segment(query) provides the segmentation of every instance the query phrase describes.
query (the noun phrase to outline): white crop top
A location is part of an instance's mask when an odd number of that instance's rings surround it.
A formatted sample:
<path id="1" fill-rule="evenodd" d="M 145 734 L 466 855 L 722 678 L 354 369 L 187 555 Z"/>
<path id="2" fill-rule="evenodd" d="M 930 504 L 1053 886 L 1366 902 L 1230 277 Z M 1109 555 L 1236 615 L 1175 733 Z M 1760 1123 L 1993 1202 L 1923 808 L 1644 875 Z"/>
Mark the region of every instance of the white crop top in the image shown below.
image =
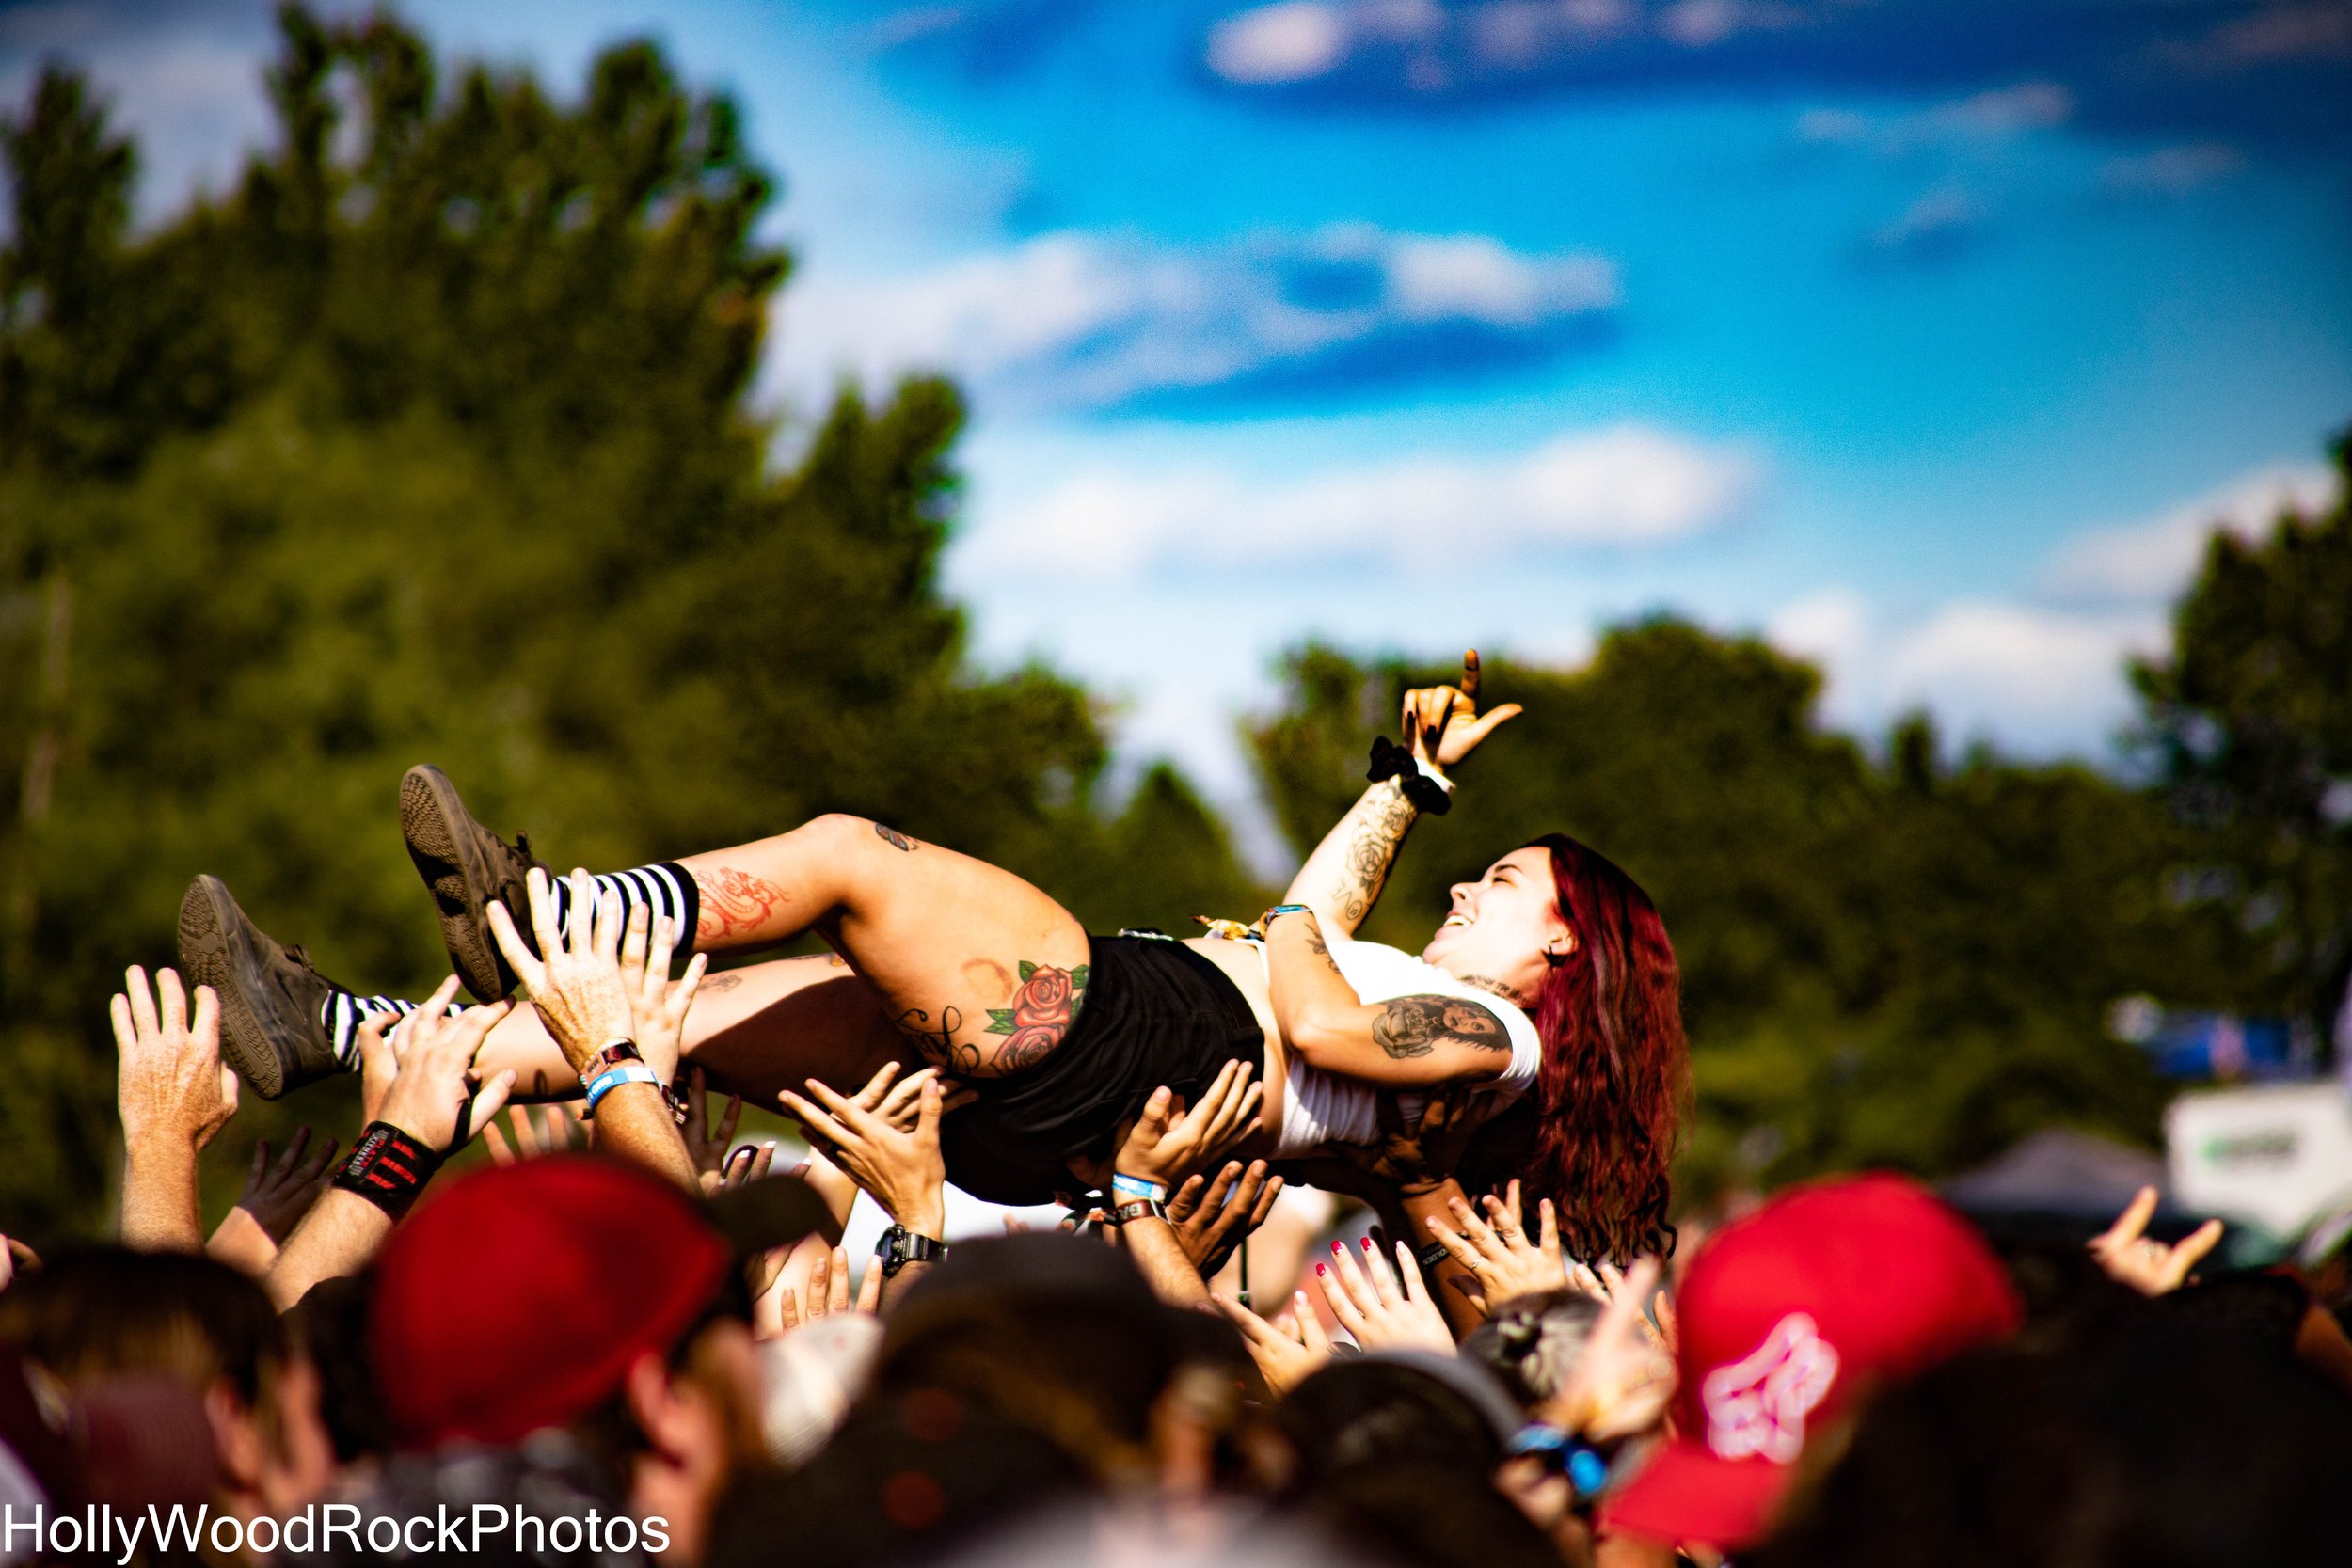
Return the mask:
<path id="1" fill-rule="evenodd" d="M 1326 936 L 1331 958 L 1363 1003 L 1372 1004 L 1409 995 L 1437 994 L 1475 1002 L 1502 1021 L 1510 1043 L 1510 1062 L 1501 1075 L 1482 1086 L 1481 1093 L 1497 1095 L 1506 1103 L 1534 1085 L 1542 1062 L 1541 1039 L 1526 1013 L 1512 1003 L 1471 986 L 1415 956 L 1383 944 Z M 1286 1092 L 1276 1158 L 1297 1157 L 1327 1142 L 1369 1145 L 1379 1140 L 1375 1086 L 1365 1081 L 1322 1071 L 1292 1053 L 1288 1058 Z M 1420 1094 L 1400 1094 L 1400 1106 L 1408 1117 L 1418 1116 Z"/>

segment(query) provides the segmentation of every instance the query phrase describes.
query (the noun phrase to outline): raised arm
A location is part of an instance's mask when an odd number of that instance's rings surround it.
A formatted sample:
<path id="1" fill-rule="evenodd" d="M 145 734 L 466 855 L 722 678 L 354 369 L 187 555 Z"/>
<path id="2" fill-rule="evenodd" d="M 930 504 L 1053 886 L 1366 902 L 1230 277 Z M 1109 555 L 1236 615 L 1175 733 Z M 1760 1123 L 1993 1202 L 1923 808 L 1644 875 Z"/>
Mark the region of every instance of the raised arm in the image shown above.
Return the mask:
<path id="1" fill-rule="evenodd" d="M 1379 895 L 1400 846 L 1419 813 L 1398 777 L 1375 781 L 1306 860 L 1284 895 L 1284 902 L 1308 905 L 1331 931 L 1352 936 Z M 1418 764 L 1451 790 L 1442 771 L 1468 754 L 1495 728 L 1522 710 L 1515 704 L 1502 705 L 1482 718 L 1475 713 L 1480 666 L 1473 649 L 1466 653 L 1461 686 L 1412 689 L 1405 695 L 1401 721 L 1404 743 Z"/>

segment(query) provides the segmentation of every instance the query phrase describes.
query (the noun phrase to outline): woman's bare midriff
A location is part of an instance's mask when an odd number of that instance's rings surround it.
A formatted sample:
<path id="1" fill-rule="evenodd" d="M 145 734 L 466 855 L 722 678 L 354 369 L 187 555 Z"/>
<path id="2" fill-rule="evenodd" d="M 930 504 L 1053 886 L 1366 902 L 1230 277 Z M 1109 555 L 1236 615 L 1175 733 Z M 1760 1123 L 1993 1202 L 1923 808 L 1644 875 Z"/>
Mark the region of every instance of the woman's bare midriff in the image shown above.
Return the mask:
<path id="1" fill-rule="evenodd" d="M 1244 1157 L 1260 1157 L 1274 1148 L 1281 1126 L 1287 1087 L 1287 1061 L 1279 1032 L 1272 1014 L 1265 965 L 1260 949 L 1252 942 L 1212 937 L 1187 939 L 1184 944 L 1218 967 L 1236 986 L 1257 1018 L 1264 1037 L 1264 1053 L 1260 1076 L 1264 1096 L 1259 1117 L 1259 1132 L 1235 1153 Z"/>

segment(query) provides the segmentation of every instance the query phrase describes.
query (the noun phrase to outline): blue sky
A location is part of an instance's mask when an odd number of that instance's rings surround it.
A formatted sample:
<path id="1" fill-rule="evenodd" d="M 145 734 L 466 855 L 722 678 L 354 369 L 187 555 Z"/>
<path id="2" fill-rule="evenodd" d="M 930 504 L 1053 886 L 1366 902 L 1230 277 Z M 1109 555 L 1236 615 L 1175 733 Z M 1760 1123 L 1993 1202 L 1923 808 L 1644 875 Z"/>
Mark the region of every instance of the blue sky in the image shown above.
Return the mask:
<path id="1" fill-rule="evenodd" d="M 2129 710 L 2121 660 L 2154 644 L 2208 523 L 2258 527 L 2281 495 L 2320 496 L 2324 439 L 2352 418 L 2352 5 L 2266 0 L 976 0 L 972 3 L 425 4 L 405 8 L 443 49 L 530 63 L 568 89 L 600 43 L 651 32 L 698 82 L 735 92 L 786 194 L 770 221 L 801 261 L 781 310 L 763 395 L 807 410 L 845 373 L 877 386 L 913 366 L 957 372 L 974 394 L 963 531 L 949 569 L 991 662 L 1041 654 L 1118 699 L 1126 755 L 1173 752 L 1229 806 L 1249 794 L 1233 721 L 1271 700 L 1271 659 L 1302 635 L 1435 653 L 1475 644 L 1572 662 L 1610 621 L 1663 608 L 1770 636 L 1825 663 L 1834 719 L 1867 730 L 1910 704 L 2022 752 L 2103 754 Z M 151 215 L 228 171 L 267 126 L 257 72 L 271 45 L 267 8 L 239 0 L 0 6 L 0 87 L 14 101 L 42 53 L 82 58 L 144 135 Z"/>

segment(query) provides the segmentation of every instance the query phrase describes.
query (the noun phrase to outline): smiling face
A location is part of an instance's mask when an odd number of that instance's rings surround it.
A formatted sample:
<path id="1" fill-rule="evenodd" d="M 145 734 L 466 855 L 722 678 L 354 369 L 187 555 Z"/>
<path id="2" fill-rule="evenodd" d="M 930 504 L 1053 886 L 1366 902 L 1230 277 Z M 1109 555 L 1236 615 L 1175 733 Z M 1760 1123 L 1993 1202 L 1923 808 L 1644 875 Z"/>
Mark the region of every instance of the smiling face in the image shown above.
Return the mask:
<path id="1" fill-rule="evenodd" d="M 1450 913 L 1421 954 L 1425 960 L 1462 980 L 1504 994 L 1523 1006 L 1532 1006 L 1553 962 L 1575 949 L 1577 938 L 1559 911 L 1549 850 L 1539 846 L 1515 850 L 1495 863 L 1478 882 L 1454 884 Z"/>

